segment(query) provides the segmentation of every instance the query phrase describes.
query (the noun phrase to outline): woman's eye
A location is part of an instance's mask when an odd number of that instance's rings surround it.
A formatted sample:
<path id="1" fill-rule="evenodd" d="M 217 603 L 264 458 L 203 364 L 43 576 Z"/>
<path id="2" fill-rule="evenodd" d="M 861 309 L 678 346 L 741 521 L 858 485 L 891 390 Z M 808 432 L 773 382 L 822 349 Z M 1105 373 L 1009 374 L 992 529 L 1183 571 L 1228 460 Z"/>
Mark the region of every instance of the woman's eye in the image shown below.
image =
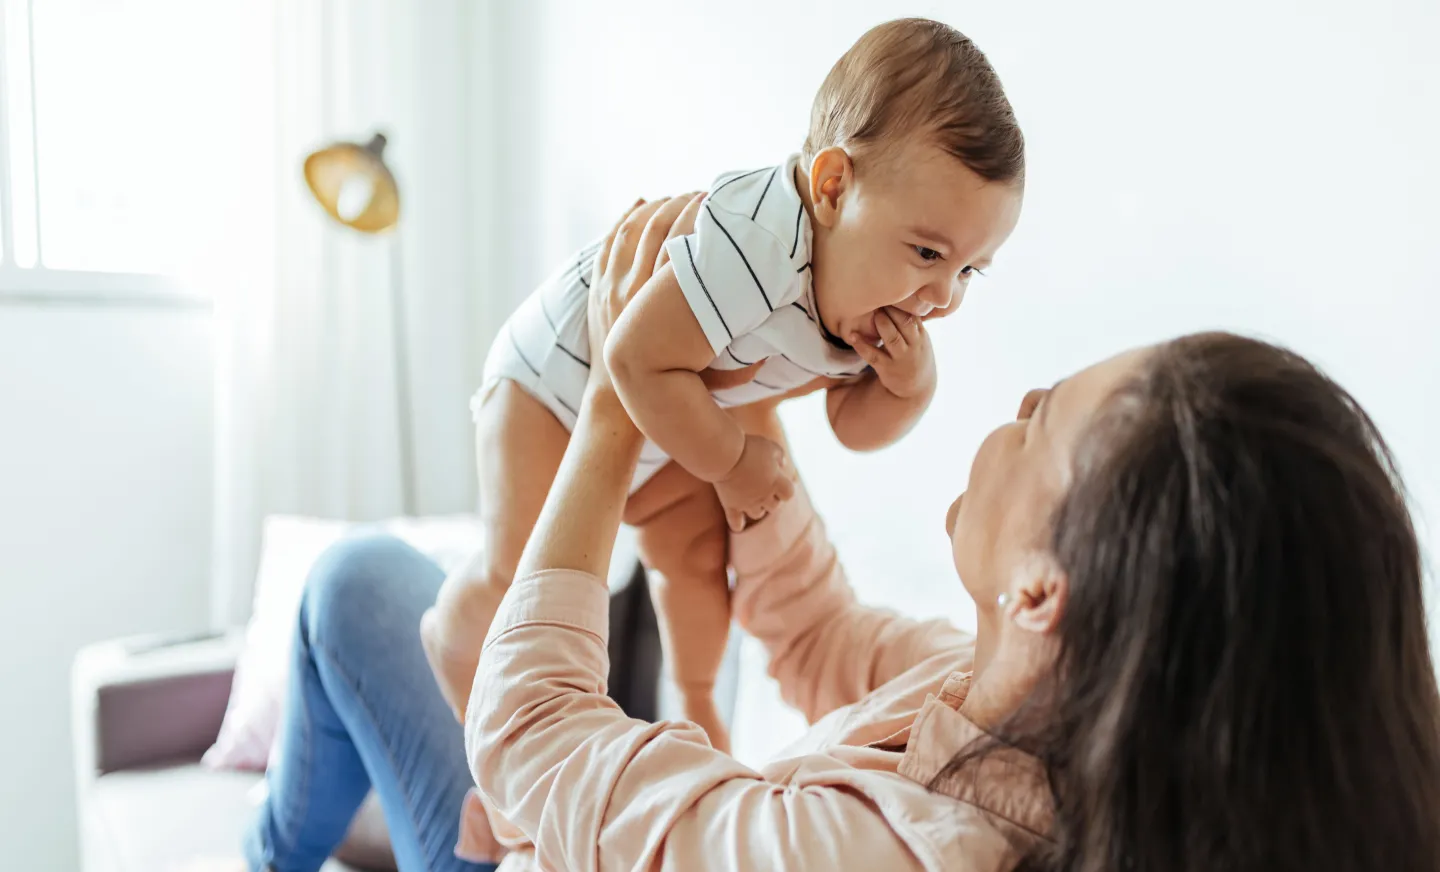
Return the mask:
<path id="1" fill-rule="evenodd" d="M 924 246 L 917 245 L 912 246 L 918 255 L 924 260 L 928 262 L 941 259 L 940 253 L 930 248 Z"/>
<path id="2" fill-rule="evenodd" d="M 973 274 L 975 271 L 973 267 L 967 264 L 960 272 L 961 277 L 967 277 Z"/>

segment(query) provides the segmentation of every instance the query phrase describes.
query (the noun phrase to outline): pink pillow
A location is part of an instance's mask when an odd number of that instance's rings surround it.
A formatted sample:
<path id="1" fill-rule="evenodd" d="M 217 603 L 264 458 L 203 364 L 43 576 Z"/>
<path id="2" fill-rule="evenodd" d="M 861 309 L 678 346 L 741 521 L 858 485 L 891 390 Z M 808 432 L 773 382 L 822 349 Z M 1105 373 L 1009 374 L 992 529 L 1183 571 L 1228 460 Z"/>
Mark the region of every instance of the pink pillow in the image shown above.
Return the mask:
<path id="1" fill-rule="evenodd" d="M 480 524 L 473 515 L 456 515 L 425 518 L 400 518 L 381 524 L 366 525 L 298 516 L 271 516 L 264 524 L 252 615 L 237 662 L 231 694 L 216 743 L 204 754 L 202 763 L 212 768 L 263 771 L 274 752 L 291 663 L 293 636 L 305 579 L 321 553 L 342 538 L 364 527 L 394 534 L 437 562 L 447 572 L 476 550 L 482 541 Z"/>

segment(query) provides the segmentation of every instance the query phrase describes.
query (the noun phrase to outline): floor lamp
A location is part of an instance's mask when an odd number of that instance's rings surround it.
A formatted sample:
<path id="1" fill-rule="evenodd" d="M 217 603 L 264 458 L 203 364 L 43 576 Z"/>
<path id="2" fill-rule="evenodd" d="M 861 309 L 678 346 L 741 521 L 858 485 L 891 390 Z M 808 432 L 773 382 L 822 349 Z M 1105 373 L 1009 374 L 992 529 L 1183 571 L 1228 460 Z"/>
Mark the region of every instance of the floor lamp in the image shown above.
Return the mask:
<path id="1" fill-rule="evenodd" d="M 398 184 L 383 158 L 388 139 L 377 132 L 367 143 L 336 142 L 309 155 L 304 162 L 304 175 L 311 193 L 329 216 L 338 223 L 364 234 L 386 234 L 393 230 L 399 220 L 400 204 Z M 396 394 L 399 440 L 402 457 L 402 498 L 405 514 L 415 513 L 415 461 L 412 436 L 413 412 L 410 393 L 408 341 L 402 295 L 401 247 L 397 236 L 391 246 L 390 302 L 392 310 L 392 336 L 396 367 Z"/>

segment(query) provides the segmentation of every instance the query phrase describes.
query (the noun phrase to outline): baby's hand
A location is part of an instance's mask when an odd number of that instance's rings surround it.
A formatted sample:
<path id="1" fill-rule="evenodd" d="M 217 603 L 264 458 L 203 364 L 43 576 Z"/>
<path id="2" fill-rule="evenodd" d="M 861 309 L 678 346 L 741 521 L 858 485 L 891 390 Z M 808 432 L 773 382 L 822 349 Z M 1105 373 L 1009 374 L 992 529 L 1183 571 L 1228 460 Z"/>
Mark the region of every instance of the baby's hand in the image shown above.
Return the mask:
<path id="1" fill-rule="evenodd" d="M 894 396 L 906 399 L 927 396 L 934 391 L 936 383 L 936 364 L 932 344 L 921 319 L 892 307 L 887 307 L 874 314 L 874 325 L 882 344 L 877 346 L 869 342 L 858 334 L 853 334 L 847 339 L 859 356 L 874 369 L 882 385 Z"/>
<path id="2" fill-rule="evenodd" d="M 747 435 L 742 453 L 735 466 L 725 478 L 715 483 L 716 492 L 723 506 L 728 524 L 732 530 L 741 531 L 749 520 L 759 520 L 774 510 L 779 504 L 793 495 L 795 474 L 781 446 L 770 440 L 756 435 Z"/>

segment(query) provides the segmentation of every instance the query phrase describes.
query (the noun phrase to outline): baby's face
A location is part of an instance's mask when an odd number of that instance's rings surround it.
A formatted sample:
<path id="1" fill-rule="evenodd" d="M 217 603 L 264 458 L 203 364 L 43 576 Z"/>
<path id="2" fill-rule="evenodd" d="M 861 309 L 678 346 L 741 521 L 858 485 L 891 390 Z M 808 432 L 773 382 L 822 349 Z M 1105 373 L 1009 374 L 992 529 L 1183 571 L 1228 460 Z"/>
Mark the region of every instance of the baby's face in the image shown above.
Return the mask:
<path id="1" fill-rule="evenodd" d="M 827 227 L 817 226 L 813 253 L 816 301 L 826 329 L 847 343 L 856 333 L 872 341 L 878 337 L 874 325 L 874 313 L 889 306 L 924 319 L 944 317 L 957 309 L 973 272 L 985 269 L 1018 222 L 1023 192 L 1019 185 L 987 182 L 935 145 L 918 143 L 905 145 L 864 177 L 857 174 L 840 194 Z"/>

